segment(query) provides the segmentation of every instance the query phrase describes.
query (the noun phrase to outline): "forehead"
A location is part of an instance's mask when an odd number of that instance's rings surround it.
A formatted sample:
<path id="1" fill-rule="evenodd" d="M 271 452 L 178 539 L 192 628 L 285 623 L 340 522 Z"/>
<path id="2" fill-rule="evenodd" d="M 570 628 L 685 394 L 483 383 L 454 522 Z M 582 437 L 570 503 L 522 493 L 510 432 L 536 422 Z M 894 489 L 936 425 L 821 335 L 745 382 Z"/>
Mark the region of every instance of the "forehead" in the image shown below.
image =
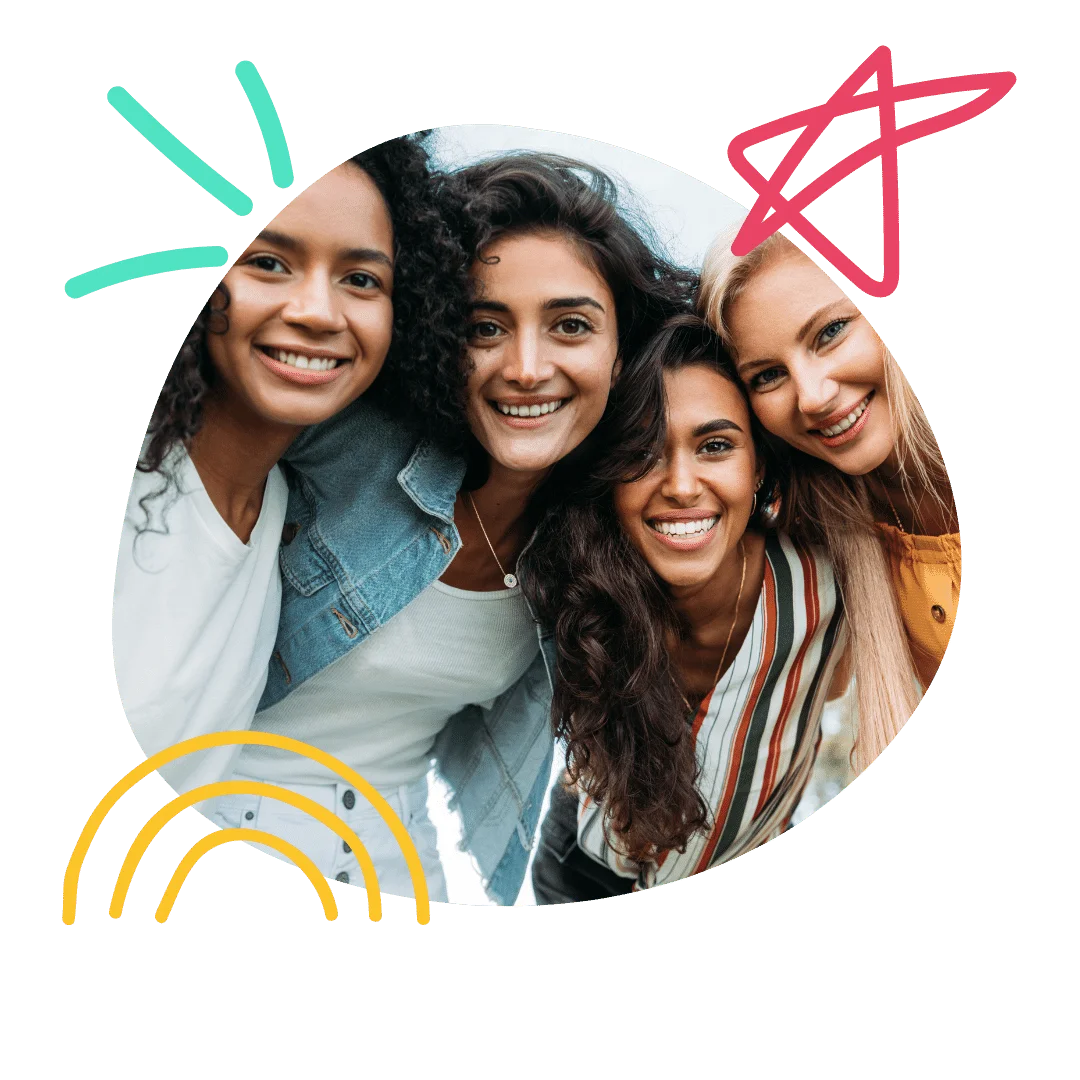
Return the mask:
<path id="1" fill-rule="evenodd" d="M 728 321 L 740 354 L 755 341 L 794 335 L 810 316 L 822 308 L 844 299 L 845 295 L 829 277 L 802 254 L 793 253 L 769 261 L 751 279 L 731 306 Z"/>
<path id="2" fill-rule="evenodd" d="M 669 434 L 678 437 L 704 423 L 719 419 L 730 419 L 746 432 L 750 430 L 749 413 L 742 393 L 733 382 L 707 365 L 695 364 L 665 374 L 664 378 Z"/>
<path id="3" fill-rule="evenodd" d="M 391 255 L 393 233 L 388 208 L 373 180 L 356 165 L 345 163 L 323 176 L 285 207 L 267 228 L 313 244 L 323 244 L 336 248 L 377 247 Z"/>
<path id="4" fill-rule="evenodd" d="M 485 261 L 476 261 L 470 271 L 482 297 L 509 303 L 534 301 L 541 303 L 554 297 L 590 296 L 610 311 L 613 298 L 606 282 L 570 238 L 554 233 L 541 233 L 510 236 L 499 239 L 484 249 Z"/>

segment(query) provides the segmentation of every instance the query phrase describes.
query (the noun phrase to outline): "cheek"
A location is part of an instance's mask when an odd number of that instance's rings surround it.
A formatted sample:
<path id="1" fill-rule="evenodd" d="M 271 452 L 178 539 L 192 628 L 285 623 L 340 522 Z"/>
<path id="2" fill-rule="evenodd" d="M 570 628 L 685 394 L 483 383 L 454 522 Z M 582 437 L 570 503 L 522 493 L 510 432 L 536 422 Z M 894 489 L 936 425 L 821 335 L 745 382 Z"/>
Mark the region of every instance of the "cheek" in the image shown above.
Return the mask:
<path id="1" fill-rule="evenodd" d="M 369 301 L 349 314 L 348 321 L 353 335 L 366 353 L 375 357 L 384 357 L 389 348 L 393 329 L 393 304 L 387 299 L 374 303 Z"/>

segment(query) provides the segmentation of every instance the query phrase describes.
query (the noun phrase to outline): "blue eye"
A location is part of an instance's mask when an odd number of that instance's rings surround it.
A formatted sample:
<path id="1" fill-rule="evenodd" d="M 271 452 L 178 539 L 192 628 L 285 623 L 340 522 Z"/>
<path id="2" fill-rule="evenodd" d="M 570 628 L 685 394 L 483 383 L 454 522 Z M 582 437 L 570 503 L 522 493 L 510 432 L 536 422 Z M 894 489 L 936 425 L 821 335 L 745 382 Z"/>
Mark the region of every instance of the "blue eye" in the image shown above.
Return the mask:
<path id="1" fill-rule="evenodd" d="M 850 320 L 846 319 L 839 319 L 831 322 L 824 327 L 818 336 L 822 344 L 827 344 L 836 339 L 846 326 Z"/>
<path id="2" fill-rule="evenodd" d="M 749 383 L 750 388 L 756 391 L 763 391 L 770 388 L 784 376 L 785 372 L 781 367 L 771 367 L 756 373 L 750 378 Z"/>

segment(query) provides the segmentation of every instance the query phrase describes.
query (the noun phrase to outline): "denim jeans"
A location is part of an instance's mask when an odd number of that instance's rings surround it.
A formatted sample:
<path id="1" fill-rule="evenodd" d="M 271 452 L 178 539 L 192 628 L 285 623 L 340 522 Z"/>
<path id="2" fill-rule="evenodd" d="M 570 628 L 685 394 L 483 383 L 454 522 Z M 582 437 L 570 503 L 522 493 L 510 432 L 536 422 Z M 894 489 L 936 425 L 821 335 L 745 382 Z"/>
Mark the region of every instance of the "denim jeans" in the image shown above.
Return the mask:
<path id="1" fill-rule="evenodd" d="M 243 827 L 261 829 L 289 842 L 308 855 L 326 877 L 363 887 L 363 877 L 355 856 L 339 836 L 309 814 L 286 803 L 259 795 L 239 795 L 214 798 L 200 805 L 202 812 L 221 827 Z M 381 893 L 413 897 L 413 889 L 406 862 L 395 838 L 377 811 L 344 781 L 322 785 L 290 785 L 288 789 L 311 799 L 333 812 L 356 832 L 374 862 Z M 425 776 L 416 782 L 381 792 L 405 826 L 413 840 L 424 868 L 430 900 L 447 902 L 445 879 L 437 850 L 436 831 L 427 813 L 427 781 Z M 284 859 L 276 850 L 262 846 L 262 850 Z M 236 780 L 256 779 L 237 775 Z"/>

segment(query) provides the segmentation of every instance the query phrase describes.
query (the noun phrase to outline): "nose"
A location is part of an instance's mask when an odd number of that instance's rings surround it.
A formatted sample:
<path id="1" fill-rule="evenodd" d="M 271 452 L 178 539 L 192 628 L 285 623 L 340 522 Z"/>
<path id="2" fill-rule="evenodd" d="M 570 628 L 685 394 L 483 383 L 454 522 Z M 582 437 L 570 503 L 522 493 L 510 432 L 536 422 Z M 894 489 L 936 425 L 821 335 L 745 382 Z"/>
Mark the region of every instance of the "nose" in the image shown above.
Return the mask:
<path id="1" fill-rule="evenodd" d="M 826 366 L 819 360 L 807 360 L 791 365 L 790 370 L 795 386 L 799 411 L 806 417 L 815 417 L 827 413 L 835 402 L 839 393 L 839 384 Z"/>
<path id="2" fill-rule="evenodd" d="M 701 496 L 702 488 L 696 465 L 694 454 L 680 453 L 667 455 L 665 472 L 662 479 L 660 490 L 662 496 L 682 506 L 691 506 Z"/>
<path id="3" fill-rule="evenodd" d="M 525 390 L 531 390 L 549 380 L 554 374 L 554 367 L 549 358 L 538 333 L 527 330 L 512 337 L 504 353 L 504 361 L 501 374 L 506 382 L 514 384 Z"/>
<path id="4" fill-rule="evenodd" d="M 310 332 L 323 334 L 340 332 L 348 328 L 333 282 L 327 273 L 314 272 L 303 275 L 293 287 L 281 316 L 285 322 L 302 327 Z"/>

